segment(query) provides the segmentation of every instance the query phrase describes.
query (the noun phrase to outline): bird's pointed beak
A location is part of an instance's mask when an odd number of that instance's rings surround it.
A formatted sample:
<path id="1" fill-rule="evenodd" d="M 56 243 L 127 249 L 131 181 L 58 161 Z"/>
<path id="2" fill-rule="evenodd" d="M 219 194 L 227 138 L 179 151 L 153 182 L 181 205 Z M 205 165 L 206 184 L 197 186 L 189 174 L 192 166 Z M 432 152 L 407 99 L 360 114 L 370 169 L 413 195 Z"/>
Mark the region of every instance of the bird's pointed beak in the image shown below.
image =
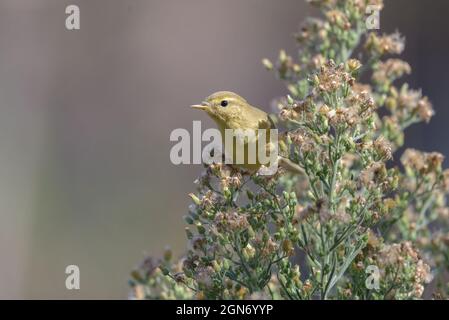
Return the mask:
<path id="1" fill-rule="evenodd" d="M 200 110 L 206 110 L 210 107 L 209 103 L 205 102 L 200 103 L 202 104 L 196 105 L 191 105 L 191 109 L 192 108 Z"/>

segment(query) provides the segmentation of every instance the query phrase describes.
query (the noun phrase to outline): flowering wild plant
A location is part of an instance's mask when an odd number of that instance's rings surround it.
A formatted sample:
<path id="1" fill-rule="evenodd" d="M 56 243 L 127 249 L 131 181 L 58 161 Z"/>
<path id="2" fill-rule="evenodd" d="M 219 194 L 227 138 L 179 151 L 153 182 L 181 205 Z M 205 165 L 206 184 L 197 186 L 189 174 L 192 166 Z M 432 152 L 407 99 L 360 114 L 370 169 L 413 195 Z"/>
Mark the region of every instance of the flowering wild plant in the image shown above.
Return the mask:
<path id="1" fill-rule="evenodd" d="M 398 34 L 384 35 L 367 30 L 365 22 L 367 5 L 383 6 L 382 0 L 308 0 L 323 12 L 322 19 L 308 19 L 296 37 L 300 49 L 295 59 L 282 50 L 276 63 L 263 59 L 264 67 L 275 72 L 288 88 L 290 95 L 275 102 L 280 111 L 274 119 L 277 126 L 284 129 L 286 138 L 279 146 L 290 159 L 304 169 L 304 175 L 293 174 L 280 170 L 273 176 L 252 175 L 235 168 L 219 164 L 209 165 L 197 181 L 198 191 L 190 195 L 192 203 L 185 217 L 188 251 L 182 259 L 174 261 L 168 249 L 162 259 L 146 258 L 139 268 L 132 272 L 132 297 L 137 298 L 160 299 L 417 299 L 423 297 L 427 284 L 433 283 L 426 297 L 446 298 L 449 293 L 444 277 L 449 267 L 449 209 L 446 205 L 446 196 L 449 191 L 449 171 L 442 169 L 443 156 L 438 153 L 427 153 L 410 149 L 400 154 L 395 153 L 404 143 L 404 130 L 414 123 L 429 122 L 434 113 L 428 98 L 405 84 L 398 86 L 396 80 L 411 72 L 410 65 L 395 57 L 404 51 L 404 39 Z"/>

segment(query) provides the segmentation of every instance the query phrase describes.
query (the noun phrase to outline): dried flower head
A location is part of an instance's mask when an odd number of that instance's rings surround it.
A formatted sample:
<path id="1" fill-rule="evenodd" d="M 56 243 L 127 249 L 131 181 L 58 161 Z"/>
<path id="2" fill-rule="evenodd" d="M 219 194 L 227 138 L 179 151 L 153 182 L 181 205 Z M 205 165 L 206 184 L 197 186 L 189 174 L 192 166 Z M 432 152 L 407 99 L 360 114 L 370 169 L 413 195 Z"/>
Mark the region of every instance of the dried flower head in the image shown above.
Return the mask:
<path id="1" fill-rule="evenodd" d="M 395 34 L 379 36 L 375 33 L 370 33 L 366 41 L 365 45 L 365 49 L 369 51 L 372 54 L 376 56 L 381 56 L 387 54 L 400 54 L 403 52 L 405 45 L 405 40 L 400 34 L 396 32 Z"/>
<path id="2" fill-rule="evenodd" d="M 387 61 L 379 63 L 374 72 L 372 77 L 374 82 L 378 84 L 392 83 L 395 80 L 402 77 L 404 75 L 411 73 L 411 69 L 410 65 L 406 62 L 399 59 L 388 59 Z"/>
<path id="3" fill-rule="evenodd" d="M 350 74 L 345 71 L 344 65 L 337 65 L 331 60 L 322 66 L 319 73 L 317 74 L 315 82 L 321 92 L 332 93 L 341 88 L 345 85 L 352 85 L 354 82 L 354 78 Z"/>

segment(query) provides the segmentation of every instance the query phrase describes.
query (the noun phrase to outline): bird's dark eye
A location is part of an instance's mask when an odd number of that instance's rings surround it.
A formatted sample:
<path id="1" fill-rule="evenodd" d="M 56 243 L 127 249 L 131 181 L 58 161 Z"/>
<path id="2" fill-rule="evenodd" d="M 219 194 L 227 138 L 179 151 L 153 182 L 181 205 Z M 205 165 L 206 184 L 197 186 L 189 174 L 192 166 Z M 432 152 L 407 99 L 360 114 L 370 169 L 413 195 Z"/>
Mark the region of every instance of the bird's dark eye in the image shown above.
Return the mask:
<path id="1" fill-rule="evenodd" d="M 221 102 L 221 106 L 224 107 L 228 106 L 228 101 L 226 100 L 222 100 Z"/>

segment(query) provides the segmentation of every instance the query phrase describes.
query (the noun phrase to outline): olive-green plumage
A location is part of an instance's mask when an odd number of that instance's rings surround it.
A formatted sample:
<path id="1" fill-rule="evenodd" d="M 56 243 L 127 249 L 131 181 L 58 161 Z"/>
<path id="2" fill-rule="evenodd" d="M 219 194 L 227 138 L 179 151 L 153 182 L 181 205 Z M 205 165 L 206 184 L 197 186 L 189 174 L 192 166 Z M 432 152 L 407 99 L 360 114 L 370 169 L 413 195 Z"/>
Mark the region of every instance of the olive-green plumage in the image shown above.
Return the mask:
<path id="1" fill-rule="evenodd" d="M 199 106 L 193 106 L 205 110 L 210 117 L 215 121 L 220 128 L 223 127 L 227 129 L 254 129 L 254 130 L 263 128 L 266 129 L 273 128 L 273 124 L 269 118 L 267 113 L 257 108 L 252 106 L 243 98 L 232 92 L 223 91 L 212 94 Z M 222 103 L 227 104 L 226 106 L 222 106 Z"/>
<path id="2" fill-rule="evenodd" d="M 192 105 L 193 108 L 203 110 L 214 120 L 218 127 L 224 140 L 226 129 L 255 130 L 257 138 L 257 129 L 263 129 L 267 130 L 267 142 L 270 142 L 270 130 L 276 128 L 273 122 L 267 113 L 256 107 L 252 106 L 242 97 L 232 92 L 226 91 L 221 91 L 213 94 L 208 97 L 199 105 Z M 239 166 L 252 171 L 257 171 L 261 165 L 257 159 L 255 164 L 248 163 L 248 143 L 257 143 L 257 140 L 252 141 L 244 140 L 243 145 L 245 157 L 244 163 Z M 291 171 L 298 172 L 302 172 L 301 168 L 283 157 L 278 157 L 279 164 Z M 233 146 L 232 154 L 235 156 L 238 142 L 236 141 Z"/>

